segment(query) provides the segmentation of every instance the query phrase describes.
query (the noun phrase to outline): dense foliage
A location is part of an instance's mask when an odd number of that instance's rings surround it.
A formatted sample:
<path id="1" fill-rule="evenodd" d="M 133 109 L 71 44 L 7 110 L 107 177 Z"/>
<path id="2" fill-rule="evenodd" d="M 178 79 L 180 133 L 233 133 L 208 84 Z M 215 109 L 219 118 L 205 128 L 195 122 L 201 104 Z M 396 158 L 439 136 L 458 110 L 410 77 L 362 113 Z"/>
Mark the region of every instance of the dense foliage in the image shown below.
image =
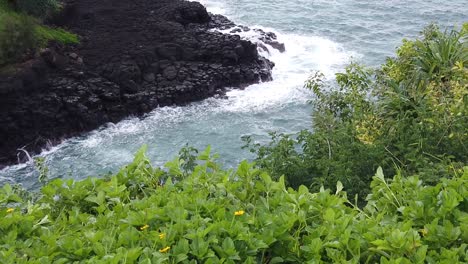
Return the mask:
<path id="1" fill-rule="evenodd" d="M 0 12 L 0 65 L 13 60 L 17 58 L 26 52 L 33 49 L 37 46 L 37 39 L 34 35 L 34 28 L 35 24 L 33 19 L 27 16 L 12 13 Z"/>
<path id="2" fill-rule="evenodd" d="M 372 70 L 354 63 L 348 66 L 345 72 L 336 75 L 336 87 L 328 87 L 323 80 L 323 75 L 315 72 L 306 85 L 317 95 L 312 103 L 314 108 L 313 119 L 313 130 L 302 131 L 298 136 L 277 134 L 272 134 L 272 141 L 266 145 L 256 144 L 250 136 L 245 138 L 246 146 L 257 155 L 257 166 L 267 170 L 275 179 L 284 174 L 289 185 L 295 187 L 304 184 L 317 190 L 323 185 L 331 189 L 339 179 L 351 194 L 358 194 L 362 200 L 369 191 L 368 186 L 376 169 L 381 165 L 388 173 L 395 173 L 398 169 L 405 177 L 417 174 L 427 184 L 437 184 L 440 177 L 461 168 L 468 160 L 468 23 L 462 29 L 442 32 L 435 26 L 428 27 L 422 34 L 422 38 L 411 41 L 405 40 L 398 50 L 396 58 L 390 58 L 380 68 Z"/>
<path id="3" fill-rule="evenodd" d="M 336 87 L 327 87 L 320 72 L 315 73 L 306 85 L 315 93 L 312 131 L 303 131 L 297 136 L 272 133 L 272 141 L 266 145 L 257 144 L 247 136 L 245 145 L 258 155 L 255 163 L 242 162 L 236 170 L 223 170 L 208 149 L 202 152 L 188 146 L 179 151 L 179 158 L 167 163 L 165 168 L 154 168 L 145 156 L 144 148 L 137 153 L 134 161 L 114 175 L 77 181 L 70 179 L 47 180 L 48 170 L 43 158 L 36 158 L 35 165 L 39 172 L 39 181 L 44 184 L 39 192 L 29 192 L 18 186 L 5 185 L 0 190 L 0 263 L 450 263 L 468 263 L 468 166 L 468 140 L 468 24 L 460 30 L 442 32 L 434 26 L 427 28 L 420 40 L 404 41 L 395 58 L 390 58 L 379 69 L 371 70 L 354 63 L 336 77 Z M 49 40 L 76 41 L 76 37 L 64 31 L 45 27 L 19 3 L 41 4 L 30 0 L 17 0 L 15 8 L 23 8 L 23 13 L 16 13 L 7 5 L 0 3 L 0 64 L 11 61 L 42 46 Z M 395 177 L 386 180 L 384 172 Z"/>
<path id="4" fill-rule="evenodd" d="M 11 2 L 16 9 L 27 14 L 40 18 L 45 18 L 58 11 L 59 9 L 59 3 L 55 0 L 12 0 Z"/>
<path id="5" fill-rule="evenodd" d="M 436 186 L 425 186 L 418 177 L 403 178 L 399 174 L 391 180 L 385 179 L 382 170 L 378 169 L 371 184 L 371 191 L 366 205 L 362 210 L 348 199 L 341 183 L 337 184 L 335 193 L 322 189 L 314 194 L 302 185 L 296 190 L 286 187 L 282 177 L 277 181 L 247 162 L 242 162 L 236 170 L 222 170 L 209 154 L 209 149 L 199 155 L 193 166 L 186 167 L 186 161 L 178 159 L 168 163 L 166 169 L 152 168 L 142 149 L 133 162 L 115 175 L 101 179 L 91 178 L 81 181 L 57 179 L 46 184 L 38 194 L 32 195 L 6 185 L 0 191 L 0 263 L 270 263 L 466 263 L 468 246 L 468 168 L 445 177 Z"/>
<path id="6" fill-rule="evenodd" d="M 50 41 L 55 41 L 64 44 L 78 43 L 78 37 L 62 29 L 53 28 L 40 24 L 42 19 L 57 11 L 58 7 L 57 1 L 49 0 L 19 0 L 15 1 L 0 1 L 0 66 L 10 63 L 20 61 L 26 57 L 31 57 L 40 48 L 45 46 Z"/>

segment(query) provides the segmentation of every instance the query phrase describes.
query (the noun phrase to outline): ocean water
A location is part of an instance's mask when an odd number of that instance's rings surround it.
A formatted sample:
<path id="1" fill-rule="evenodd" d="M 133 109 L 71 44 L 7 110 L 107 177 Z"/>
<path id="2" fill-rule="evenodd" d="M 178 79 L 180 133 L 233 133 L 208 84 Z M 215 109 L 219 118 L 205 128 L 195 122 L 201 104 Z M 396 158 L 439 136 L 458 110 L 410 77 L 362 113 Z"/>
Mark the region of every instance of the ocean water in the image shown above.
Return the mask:
<path id="1" fill-rule="evenodd" d="M 280 41 L 286 44 L 286 53 L 280 53 L 274 50 L 262 51 L 263 55 L 276 63 L 272 82 L 256 84 L 242 90 L 230 90 L 227 99 L 209 99 L 183 107 L 167 107 L 156 109 L 143 118 L 129 118 L 116 124 L 108 124 L 86 135 L 66 140 L 61 144 L 41 154 L 45 159 L 52 178 L 63 177 L 79 179 L 89 176 L 96 176 L 115 171 L 131 161 L 135 152 L 144 144 L 148 145 L 148 155 L 155 165 L 161 165 L 176 156 L 179 149 L 186 144 L 202 149 L 208 145 L 212 145 L 212 151 L 220 154 L 220 160 L 226 167 L 235 166 L 240 160 L 252 158 L 251 154 L 242 149 L 241 136 L 249 135 L 259 142 L 268 141 L 268 132 L 275 131 L 293 133 L 312 126 L 310 118 L 311 106 L 306 102 L 313 96 L 302 86 L 312 70 L 321 70 L 329 80 L 353 59 L 370 66 L 376 66 L 383 62 L 387 56 L 392 56 L 403 38 L 415 38 L 423 27 L 432 22 L 438 23 L 441 27 L 461 26 L 463 22 L 468 22 L 468 3 L 463 0 L 444 1 L 424 0 L 405 1 L 401 0 L 377 1 L 347 0 L 200 0 L 211 12 L 225 15 L 237 23 L 253 28 L 257 27 L 277 33 Z M 31 163 L 7 167 L 0 171 L 0 183 L 21 183 L 28 188 L 37 188 L 37 173 Z M 245 38 L 256 41 L 256 35 L 244 34 Z"/>

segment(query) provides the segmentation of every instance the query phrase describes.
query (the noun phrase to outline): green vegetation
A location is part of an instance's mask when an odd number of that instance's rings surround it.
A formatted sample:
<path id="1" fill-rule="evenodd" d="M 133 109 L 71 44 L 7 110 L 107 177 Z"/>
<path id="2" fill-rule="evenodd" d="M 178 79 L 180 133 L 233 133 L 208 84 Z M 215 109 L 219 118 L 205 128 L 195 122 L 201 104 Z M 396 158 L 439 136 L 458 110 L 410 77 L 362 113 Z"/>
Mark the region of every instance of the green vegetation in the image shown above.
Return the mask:
<path id="1" fill-rule="evenodd" d="M 0 9 L 0 65 L 15 61 L 28 52 L 38 46 L 38 42 L 34 32 L 35 22 L 31 17 L 10 12 L 3 12 Z"/>
<path id="2" fill-rule="evenodd" d="M 78 36 L 63 29 L 59 28 L 53 28 L 42 26 L 38 26 L 34 29 L 40 42 L 43 45 L 50 41 L 55 41 L 64 44 L 75 44 L 79 42 L 78 37 Z"/>
<path id="3" fill-rule="evenodd" d="M 45 18 L 51 15 L 59 10 L 60 6 L 57 0 L 12 0 L 13 4 L 17 10 L 32 16 L 40 18 Z"/>
<path id="4" fill-rule="evenodd" d="M 43 186 L 37 194 L 26 191 L 19 186 L 5 185 L 0 191 L 0 263 L 383 263 L 468 263 L 468 169 L 467 165 L 468 63 L 468 24 L 462 30 L 442 32 L 433 26 L 426 29 L 421 40 L 407 41 L 398 49 L 396 58 L 391 58 L 379 69 L 371 70 L 354 63 L 336 76 L 337 88 L 327 87 L 320 73 L 315 73 L 306 85 L 315 92 L 313 120 L 314 131 L 303 131 L 297 136 L 272 134 L 272 141 L 266 145 L 255 144 L 251 138 L 245 137 L 246 146 L 258 155 L 255 163 L 242 162 L 236 170 L 223 170 L 208 149 L 202 152 L 188 146 L 179 151 L 179 158 L 167 163 L 165 168 L 154 168 L 146 157 L 144 148 L 137 153 L 134 162 L 123 168 L 115 175 L 78 181 L 71 179 L 48 180 L 44 159 L 36 158 L 35 163 Z M 54 31 L 53 36 L 63 34 L 64 39 L 73 38 L 65 32 Z M 395 176 L 391 179 L 385 178 L 384 173 Z"/>
<path id="5" fill-rule="evenodd" d="M 102 179 L 91 178 L 81 181 L 56 179 L 46 184 L 35 198 L 6 184 L 0 191 L 0 263 L 269 263 L 466 263 L 468 246 L 468 166 L 463 173 L 448 175 L 435 186 L 425 186 L 418 177 L 403 178 L 400 174 L 391 180 L 385 179 L 382 170 L 378 169 L 371 184 L 371 191 L 366 206 L 361 209 L 353 202 L 349 201 L 339 181 L 335 193 L 323 189 L 313 194 L 303 185 L 297 189 L 287 188 L 282 177 L 277 181 L 247 162 L 242 162 L 236 170 L 223 171 L 206 150 L 199 155 L 195 166 L 188 170 L 183 169 L 185 161 L 178 159 L 168 163 L 165 169 L 153 168 L 141 149 L 133 162 L 115 175 Z"/>
<path id="6" fill-rule="evenodd" d="M 69 44 L 78 43 L 77 36 L 62 29 L 51 28 L 41 24 L 41 20 L 57 11 L 59 6 L 54 0 L 18 0 L 9 2 L 3 1 L 0 5 L 0 66 L 20 61 L 33 56 L 38 49 L 46 46 L 49 41 L 54 41 L 64 44 Z"/>
<path id="7" fill-rule="evenodd" d="M 336 75 L 337 88 L 326 86 L 320 73 L 315 73 L 306 85 L 317 95 L 312 103 L 314 108 L 313 117 L 313 131 L 302 131 L 298 136 L 273 134 L 272 141 L 265 145 L 255 144 L 251 138 L 245 138 L 247 148 L 258 155 L 256 161 L 259 167 L 266 170 L 275 178 L 285 175 L 288 184 L 296 188 L 302 184 L 309 186 L 316 191 L 322 186 L 332 189 L 337 181 L 341 181 L 350 195 L 358 194 L 362 202 L 369 191 L 369 184 L 376 169 L 380 166 L 387 172 L 393 174 L 399 172 L 405 177 L 417 174 L 425 183 L 436 184 L 442 176 L 458 171 L 468 160 L 468 23 L 460 30 L 441 32 L 436 26 L 430 26 L 424 31 L 421 39 L 411 41 L 405 40 L 398 50 L 396 58 L 390 58 L 380 68 L 372 70 L 353 63 L 347 67 L 345 72 Z"/>

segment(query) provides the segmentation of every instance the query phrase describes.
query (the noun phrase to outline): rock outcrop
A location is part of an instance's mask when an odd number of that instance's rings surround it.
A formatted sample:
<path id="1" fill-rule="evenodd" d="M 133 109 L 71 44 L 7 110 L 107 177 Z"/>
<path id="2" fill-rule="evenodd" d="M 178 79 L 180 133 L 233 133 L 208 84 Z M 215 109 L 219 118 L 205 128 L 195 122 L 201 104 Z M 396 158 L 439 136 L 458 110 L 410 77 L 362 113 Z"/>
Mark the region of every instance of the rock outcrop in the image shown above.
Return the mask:
<path id="1" fill-rule="evenodd" d="M 54 24 L 64 27 L 80 36 L 80 44 L 72 47 L 63 47 L 55 44 L 42 51 L 38 58 L 24 63 L 16 74 L 0 74 L 0 164 L 6 164 L 25 160 L 24 152 L 17 150 L 24 147 L 29 152 L 38 152 L 48 143 L 54 143 L 64 138 L 94 129 L 107 122 L 117 122 L 130 115 L 142 115 L 159 106 L 181 105 L 223 93 L 226 87 L 241 88 L 257 82 L 270 80 L 273 63 L 258 54 L 257 45 L 232 34 L 223 34 L 211 29 L 235 26 L 226 17 L 209 14 L 201 4 L 182 0 L 141 0 L 137 1 L 117 0 L 67 0 L 62 14 L 49 21 Z M 275 36 L 264 33 L 268 41 L 274 41 Z"/>

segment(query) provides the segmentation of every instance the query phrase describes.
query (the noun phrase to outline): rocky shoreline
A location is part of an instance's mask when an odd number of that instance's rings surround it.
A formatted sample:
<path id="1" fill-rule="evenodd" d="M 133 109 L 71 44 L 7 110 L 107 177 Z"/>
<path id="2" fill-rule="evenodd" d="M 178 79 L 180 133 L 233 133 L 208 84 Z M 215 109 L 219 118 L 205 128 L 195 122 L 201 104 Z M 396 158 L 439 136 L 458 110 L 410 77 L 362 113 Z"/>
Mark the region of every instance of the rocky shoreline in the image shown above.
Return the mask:
<path id="1" fill-rule="evenodd" d="M 49 22 L 66 28 L 80 36 L 80 45 L 64 47 L 52 44 L 36 58 L 22 64 L 14 74 L 0 74 L 0 164 L 7 165 L 28 160 L 28 152 L 32 154 L 40 152 L 44 147 L 53 145 L 66 138 L 90 131 L 108 122 L 117 122 L 129 116 L 140 116 L 157 107 L 173 105 L 182 105 L 217 95 L 222 95 L 227 87 L 241 88 L 254 83 L 271 80 L 271 70 L 274 64 L 257 52 L 258 46 L 233 34 L 224 34 L 212 29 L 227 29 L 236 26 L 224 16 L 209 14 L 200 3 L 181 0 L 141 0 L 137 2 L 118 0 L 67 0 L 62 13 Z M 275 41 L 276 37 L 273 33 L 258 32 L 265 43 L 281 50 L 285 46 Z"/>

